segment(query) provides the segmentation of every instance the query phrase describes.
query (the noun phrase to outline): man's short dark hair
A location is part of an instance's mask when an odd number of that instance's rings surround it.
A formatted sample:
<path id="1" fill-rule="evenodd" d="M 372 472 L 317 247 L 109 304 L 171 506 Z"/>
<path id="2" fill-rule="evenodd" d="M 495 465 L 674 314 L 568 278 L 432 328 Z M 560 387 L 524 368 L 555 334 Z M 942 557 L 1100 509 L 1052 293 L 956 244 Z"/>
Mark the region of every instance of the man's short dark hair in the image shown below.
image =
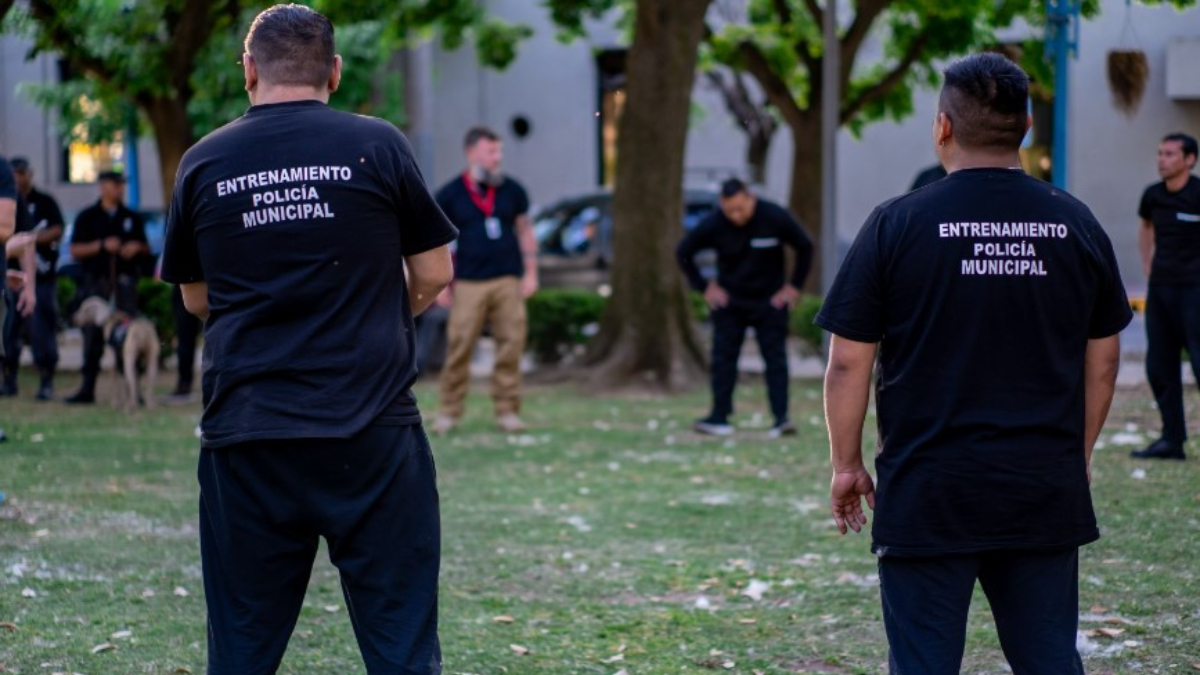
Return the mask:
<path id="1" fill-rule="evenodd" d="M 1176 141 L 1181 143 L 1183 155 L 1196 157 L 1200 151 L 1198 147 L 1197 139 L 1187 134 L 1180 132 L 1174 132 L 1163 137 L 1162 142 L 1172 142 Z"/>
<path id="2" fill-rule="evenodd" d="M 957 143 L 967 149 L 1018 150 L 1027 130 L 1029 77 L 1015 63 L 998 53 L 980 53 L 968 56 L 950 65 L 944 72 L 945 77 L 939 103 L 939 110 L 948 116 L 952 125 L 952 134 Z"/>
<path id="3" fill-rule="evenodd" d="M 22 172 L 28 171 L 30 168 L 30 163 L 28 159 L 22 156 L 17 156 L 9 159 L 9 164 L 13 171 Z"/>
<path id="4" fill-rule="evenodd" d="M 262 80 L 275 85 L 308 86 L 320 89 L 327 85 L 333 69 L 335 53 L 333 25 L 328 18 L 311 8 L 295 4 L 277 4 L 263 11 L 256 16 L 245 38 L 244 48 L 253 58 Z"/>
<path id="5" fill-rule="evenodd" d="M 730 178 L 722 182 L 720 189 L 720 195 L 722 199 L 727 199 L 735 196 L 739 194 L 748 192 L 748 187 L 742 180 L 735 178 Z"/>
<path id="6" fill-rule="evenodd" d="M 469 129 L 464 136 L 464 149 L 470 149 L 482 140 L 486 140 L 496 142 L 500 140 L 499 134 L 490 128 L 482 126 L 477 126 Z"/>
<path id="7" fill-rule="evenodd" d="M 99 173 L 97 177 L 98 182 L 111 182 L 121 184 L 126 183 L 126 178 L 122 172 L 117 171 L 107 170 Z"/>

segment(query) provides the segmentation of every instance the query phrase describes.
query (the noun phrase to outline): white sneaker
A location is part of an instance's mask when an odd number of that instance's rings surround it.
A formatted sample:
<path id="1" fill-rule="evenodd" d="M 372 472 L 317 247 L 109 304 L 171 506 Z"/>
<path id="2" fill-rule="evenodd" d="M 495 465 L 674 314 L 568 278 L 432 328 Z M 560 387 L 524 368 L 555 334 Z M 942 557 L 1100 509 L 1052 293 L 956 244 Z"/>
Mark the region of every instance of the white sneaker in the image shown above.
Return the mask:
<path id="1" fill-rule="evenodd" d="M 693 430 L 701 434 L 722 437 L 732 436 L 734 432 L 734 428 L 727 423 L 713 421 L 706 419 L 697 420 L 693 425 Z"/>
<path id="2" fill-rule="evenodd" d="M 445 415 L 438 415 L 431 429 L 435 435 L 445 435 L 458 426 L 458 419 Z"/>
<path id="3" fill-rule="evenodd" d="M 769 430 L 768 435 L 769 438 L 774 439 L 780 438 L 784 436 L 795 436 L 798 432 L 796 425 L 790 421 L 785 421 L 778 424 Z"/>
<path id="4" fill-rule="evenodd" d="M 527 427 L 523 421 L 514 413 L 507 413 L 496 417 L 496 424 L 498 428 L 507 433 L 520 433 L 525 431 Z"/>

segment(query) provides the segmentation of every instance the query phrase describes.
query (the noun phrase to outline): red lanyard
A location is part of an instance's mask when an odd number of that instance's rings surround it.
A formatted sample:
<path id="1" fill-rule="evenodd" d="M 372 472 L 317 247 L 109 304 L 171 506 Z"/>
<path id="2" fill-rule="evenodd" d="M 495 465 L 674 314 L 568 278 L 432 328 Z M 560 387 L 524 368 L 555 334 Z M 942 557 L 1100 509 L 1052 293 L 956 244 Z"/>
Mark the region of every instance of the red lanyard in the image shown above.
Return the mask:
<path id="1" fill-rule="evenodd" d="M 471 177 L 469 172 L 463 174 L 463 180 L 465 184 L 472 202 L 483 212 L 485 218 L 489 218 L 493 215 L 495 208 L 496 187 L 493 185 L 488 185 L 486 195 L 481 195 L 479 192 L 475 182 Z"/>

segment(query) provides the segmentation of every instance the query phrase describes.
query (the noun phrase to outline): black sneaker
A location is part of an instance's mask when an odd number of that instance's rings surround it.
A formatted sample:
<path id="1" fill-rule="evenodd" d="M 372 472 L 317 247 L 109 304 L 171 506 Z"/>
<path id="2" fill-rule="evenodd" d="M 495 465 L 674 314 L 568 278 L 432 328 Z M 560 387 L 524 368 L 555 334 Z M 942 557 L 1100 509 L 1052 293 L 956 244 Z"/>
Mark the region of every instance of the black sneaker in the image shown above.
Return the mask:
<path id="1" fill-rule="evenodd" d="M 796 425 L 792 422 L 788 420 L 783 421 L 778 423 L 768 431 L 768 437 L 773 439 L 780 438 L 784 436 L 794 436 L 798 433 Z"/>
<path id="2" fill-rule="evenodd" d="M 1185 460 L 1186 456 L 1181 444 L 1163 439 L 1159 439 L 1143 450 L 1135 451 L 1130 452 L 1130 456 L 1134 458 L 1145 459 L 1158 459 Z"/>
<path id="3" fill-rule="evenodd" d="M 734 432 L 733 427 L 725 421 L 721 420 L 715 420 L 710 417 L 695 421 L 693 425 L 693 430 L 701 434 L 713 436 L 724 437 L 732 436 Z"/>
<path id="4" fill-rule="evenodd" d="M 53 400 L 53 385 L 50 383 L 42 383 L 39 388 L 34 398 L 39 401 L 49 401 Z"/>
<path id="5" fill-rule="evenodd" d="M 94 404 L 95 400 L 94 393 L 81 390 L 75 394 L 63 400 L 65 403 L 73 405 L 78 404 Z"/>

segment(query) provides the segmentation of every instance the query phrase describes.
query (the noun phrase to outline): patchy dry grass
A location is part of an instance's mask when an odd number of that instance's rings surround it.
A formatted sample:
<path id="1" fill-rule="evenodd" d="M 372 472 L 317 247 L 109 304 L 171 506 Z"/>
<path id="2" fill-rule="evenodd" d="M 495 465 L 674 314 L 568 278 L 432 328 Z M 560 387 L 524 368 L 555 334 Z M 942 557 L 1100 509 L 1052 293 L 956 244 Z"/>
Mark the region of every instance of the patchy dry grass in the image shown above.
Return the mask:
<path id="1" fill-rule="evenodd" d="M 838 537 L 825 516 L 826 456 L 817 383 L 796 383 L 792 410 L 802 432 L 792 440 L 768 440 L 761 382 L 740 389 L 743 430 L 730 442 L 699 438 L 686 429 L 707 405 L 703 391 L 679 398 L 614 399 L 589 396 L 567 386 L 535 388 L 526 403 L 531 433 L 508 437 L 490 429 L 487 400 L 472 397 L 469 421 L 457 435 L 435 441 L 445 528 L 441 626 L 448 673 L 499 674 L 802 673 L 882 673 L 886 654 L 873 563 L 865 536 Z M 10 399 L 0 403 L 0 421 L 13 440 L 0 447 L 0 486 L 10 497 L 0 511 L 0 623 L 0 672 L 111 674 L 204 672 L 204 613 L 196 534 L 195 407 L 168 408 L 127 418 L 104 406 L 83 410 Z M 1096 500 L 1106 537 L 1082 554 L 1082 628 L 1124 631 L 1086 639 L 1086 662 L 1091 673 L 1183 673 L 1200 663 L 1200 565 L 1200 470 L 1196 461 L 1167 464 L 1132 461 L 1126 451 L 1155 419 L 1144 390 L 1122 390 L 1094 466 Z M 322 556 L 314 572 L 305 608 L 281 673 L 342 674 L 362 671 L 334 570 Z M 982 595 L 972 609 L 965 674 L 1006 673 Z M 433 401 L 432 388 L 421 387 L 422 400 Z"/>

